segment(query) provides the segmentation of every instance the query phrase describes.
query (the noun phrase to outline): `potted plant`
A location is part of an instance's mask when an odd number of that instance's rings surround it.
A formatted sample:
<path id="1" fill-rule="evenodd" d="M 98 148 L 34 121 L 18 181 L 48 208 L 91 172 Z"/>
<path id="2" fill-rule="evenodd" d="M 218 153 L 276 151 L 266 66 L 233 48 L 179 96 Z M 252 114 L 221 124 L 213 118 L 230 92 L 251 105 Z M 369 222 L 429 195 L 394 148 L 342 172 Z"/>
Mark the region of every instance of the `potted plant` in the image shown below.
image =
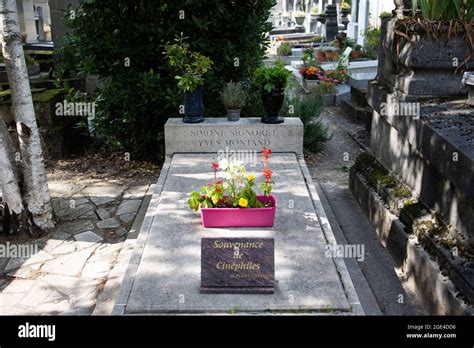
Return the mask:
<path id="1" fill-rule="evenodd" d="M 292 74 L 290 71 L 285 68 L 282 62 L 277 62 L 274 67 L 267 67 L 263 66 L 258 68 L 255 73 L 255 83 L 261 88 L 263 105 L 267 116 L 261 119 L 262 123 L 274 124 L 283 123 L 284 119 L 278 115 L 283 104 L 285 91 L 285 87 L 287 86 L 289 79 Z"/>
<path id="2" fill-rule="evenodd" d="M 323 49 L 324 51 L 326 61 L 336 61 L 338 58 L 338 49 L 335 47 L 326 47 Z"/>
<path id="3" fill-rule="evenodd" d="M 236 83 L 234 82 L 228 82 L 224 87 L 222 94 L 221 93 L 223 103 L 227 111 L 227 115 L 228 121 L 239 121 L 240 117 L 241 109 L 245 104 L 247 96 L 246 90 L 241 82 Z"/>
<path id="4" fill-rule="evenodd" d="M 203 75 L 209 71 L 213 63 L 209 58 L 191 50 L 189 44 L 185 42 L 183 38 L 177 38 L 174 44 L 166 45 L 164 53 L 168 60 L 169 66 L 177 71 L 175 78 L 178 82 L 178 86 L 184 93 L 184 113 L 183 122 L 188 123 L 199 123 L 204 121 L 204 108 L 202 96 L 204 80 Z"/>
<path id="5" fill-rule="evenodd" d="M 403 95 L 415 98 L 449 97 L 462 96 L 464 92 L 461 84 L 462 70 L 474 66 L 474 42 L 472 33 L 474 14 L 474 1 L 470 0 L 421 1 L 416 0 L 402 2 L 407 5 L 411 2 L 412 8 L 411 15 L 400 16 L 382 22 L 383 42 L 390 42 L 392 45 L 382 45 L 380 51 L 382 55 L 392 66 L 379 74 L 379 79 L 387 82 Z"/>
<path id="6" fill-rule="evenodd" d="M 289 64 L 290 60 L 290 56 L 292 55 L 292 46 L 288 43 L 284 42 L 283 41 L 277 49 L 277 53 L 279 57 L 279 59 L 283 61 L 285 64 Z"/>
<path id="7" fill-rule="evenodd" d="M 318 82 L 322 73 L 322 69 L 321 71 L 320 67 L 314 66 L 311 66 L 307 67 L 302 67 L 299 72 L 303 78 L 303 87 L 307 93 L 308 92 L 311 91 L 314 87 L 318 85 Z"/>
<path id="8" fill-rule="evenodd" d="M 294 15 L 295 21 L 298 26 L 302 26 L 306 17 L 306 16 L 305 12 L 301 11 L 298 11 L 294 13 Z"/>
<path id="9" fill-rule="evenodd" d="M 326 60 L 326 55 L 324 49 L 321 47 L 320 47 L 316 49 L 317 60 L 320 62 L 325 62 Z"/>
<path id="10" fill-rule="evenodd" d="M 336 83 L 335 83 L 331 81 L 327 81 L 321 80 L 319 84 L 320 88 L 320 91 L 322 95 L 330 95 L 335 93 L 336 91 Z"/>
<path id="11" fill-rule="evenodd" d="M 318 21 L 323 24 L 326 22 L 326 15 L 324 11 L 322 12 L 316 16 Z"/>
<path id="12" fill-rule="evenodd" d="M 199 192 L 195 191 L 191 192 L 188 202 L 190 208 L 196 211 L 200 209 L 202 225 L 206 227 L 273 227 L 276 210 L 276 197 L 270 194 L 274 183 L 272 178 L 273 173 L 269 166 L 269 162 L 272 150 L 263 147 L 262 154 L 264 166 L 262 173 L 265 181 L 259 186 L 263 194 L 258 196 L 254 188 L 256 180 L 256 176 L 247 174 L 245 167 L 242 162 L 235 161 L 230 163 L 225 159 L 219 162 L 211 163 L 214 175 L 214 181 L 202 187 Z M 219 168 L 223 173 L 223 180 L 218 180 L 218 172 Z"/>
<path id="13" fill-rule="evenodd" d="M 344 18 L 345 17 L 350 13 L 350 10 L 351 6 L 347 2 L 343 1 L 340 5 L 341 14 Z"/>
<path id="14" fill-rule="evenodd" d="M 362 55 L 362 46 L 358 44 L 356 45 L 355 45 L 354 49 L 351 53 L 351 59 L 353 60 L 360 59 Z"/>

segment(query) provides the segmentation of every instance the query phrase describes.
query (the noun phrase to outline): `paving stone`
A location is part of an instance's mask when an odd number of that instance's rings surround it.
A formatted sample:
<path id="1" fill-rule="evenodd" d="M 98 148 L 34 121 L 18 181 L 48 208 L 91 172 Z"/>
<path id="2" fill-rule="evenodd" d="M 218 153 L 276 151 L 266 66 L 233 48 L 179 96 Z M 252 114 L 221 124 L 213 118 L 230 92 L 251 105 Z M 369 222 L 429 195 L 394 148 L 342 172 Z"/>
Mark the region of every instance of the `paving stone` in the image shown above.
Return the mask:
<path id="1" fill-rule="evenodd" d="M 99 208 L 95 211 L 98 216 L 100 220 L 105 220 L 111 217 L 111 214 L 105 209 L 103 208 Z"/>
<path id="2" fill-rule="evenodd" d="M 97 243 L 101 241 L 102 241 L 102 237 L 98 236 L 98 235 L 91 231 L 87 231 L 75 235 L 74 237 L 76 241 L 92 243 Z"/>
<path id="3" fill-rule="evenodd" d="M 45 275 L 38 280 L 38 284 L 33 288 L 21 302 L 22 305 L 37 309 L 35 310 L 42 314 L 75 314 L 84 313 L 84 308 L 88 308 L 90 312 L 93 307 L 100 288 L 99 286 L 103 280 L 101 279 L 89 279 L 74 277 L 51 275 Z"/>
<path id="4" fill-rule="evenodd" d="M 39 274 L 39 270 L 41 266 L 41 264 L 36 264 L 38 265 L 30 266 L 23 266 L 6 274 L 8 275 L 6 276 L 16 279 L 27 279 L 25 280 L 33 279 Z"/>
<path id="5" fill-rule="evenodd" d="M 55 243 L 50 246 L 52 247 L 47 250 L 50 254 L 57 256 L 55 255 L 67 254 L 71 253 L 77 250 L 77 248 L 76 244 L 72 241 L 58 241 L 58 244 Z"/>
<path id="6" fill-rule="evenodd" d="M 124 200 L 119 206 L 117 210 L 116 215 L 120 216 L 125 214 L 136 213 L 141 204 L 142 200 Z"/>
<path id="7" fill-rule="evenodd" d="M 119 198 L 122 194 L 125 188 L 124 186 L 106 183 L 98 183 L 100 184 L 95 184 L 86 188 L 82 192 L 83 194 L 87 194 L 91 200 L 98 206 L 113 202 Z"/>
<path id="8" fill-rule="evenodd" d="M 26 257 L 20 257 L 16 258 L 10 258 L 10 259 L 4 270 L 5 273 L 11 272 L 11 271 L 19 268 L 29 259 Z"/>
<path id="9" fill-rule="evenodd" d="M 115 234 L 119 237 L 121 237 L 127 234 L 128 232 L 128 230 L 124 227 L 123 226 L 119 227 L 119 228 L 115 230 Z"/>
<path id="10" fill-rule="evenodd" d="M 131 222 L 135 219 L 136 213 L 131 213 L 127 214 L 121 215 L 118 216 L 121 221 L 127 224 Z"/>
<path id="11" fill-rule="evenodd" d="M 94 262 L 88 262 L 85 266 L 81 274 L 82 277 L 89 278 L 106 278 L 110 272 L 114 265 L 115 258 L 111 260 L 101 260 Z"/>
<path id="12" fill-rule="evenodd" d="M 97 206 L 101 206 L 116 201 L 116 198 L 110 197 L 104 197 L 90 196 L 90 200 Z"/>
<path id="13" fill-rule="evenodd" d="M 30 291 L 33 286 L 36 282 L 35 280 L 13 280 L 5 286 L 2 290 L 1 293 L 26 293 Z"/>
<path id="14" fill-rule="evenodd" d="M 143 198 L 148 190 L 149 186 L 150 185 L 138 185 L 140 186 L 136 186 L 132 187 L 125 191 L 122 197 L 124 199 L 143 199 Z"/>
<path id="15" fill-rule="evenodd" d="M 26 296 L 26 293 L 0 293 L 0 307 L 13 307 L 19 303 L 20 303 L 22 299 Z"/>
<path id="16" fill-rule="evenodd" d="M 92 221 L 88 219 L 80 219 L 73 222 L 69 222 L 63 223 L 60 227 L 60 231 L 72 235 L 86 231 L 91 230 L 93 230 L 95 227 Z"/>
<path id="17" fill-rule="evenodd" d="M 69 197 L 75 194 L 84 188 L 84 184 L 80 184 L 68 182 L 50 181 L 49 180 L 48 184 L 50 192 L 52 197 Z"/>
<path id="18" fill-rule="evenodd" d="M 73 208 L 68 207 L 55 211 L 56 215 L 61 219 L 67 221 L 74 220 L 80 217 L 91 217 L 95 216 L 94 212 L 94 206 L 91 204 L 87 203 Z"/>
<path id="19" fill-rule="evenodd" d="M 97 227 L 103 229 L 108 229 L 117 228 L 120 226 L 120 222 L 115 218 L 110 218 L 105 220 L 97 222 Z"/>
<path id="20" fill-rule="evenodd" d="M 74 277 L 80 275 L 81 272 L 88 259 L 95 250 L 94 246 L 89 248 L 78 251 L 71 254 L 60 256 L 52 260 L 48 261 L 44 264 L 42 268 L 42 272 L 52 274 L 70 276 Z"/>
<path id="21" fill-rule="evenodd" d="M 25 269 L 21 273 L 23 278 L 28 276 L 24 274 L 28 274 L 39 269 L 42 263 L 53 258 L 54 257 L 43 250 L 41 250 L 29 257 L 11 258 L 8 264 L 5 268 L 5 272 L 12 276 L 12 271 L 19 269 Z M 13 272 L 14 276 L 20 277 L 20 272 Z M 31 271 L 25 270 L 30 266 Z"/>

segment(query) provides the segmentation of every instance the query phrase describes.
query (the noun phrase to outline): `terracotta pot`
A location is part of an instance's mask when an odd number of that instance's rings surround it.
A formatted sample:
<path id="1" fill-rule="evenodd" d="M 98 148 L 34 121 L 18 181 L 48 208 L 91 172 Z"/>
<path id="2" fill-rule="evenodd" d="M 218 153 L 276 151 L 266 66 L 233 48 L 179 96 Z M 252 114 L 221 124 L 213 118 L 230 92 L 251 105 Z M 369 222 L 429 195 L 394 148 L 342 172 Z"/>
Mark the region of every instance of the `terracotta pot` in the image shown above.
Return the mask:
<path id="1" fill-rule="evenodd" d="M 317 57 L 318 61 L 322 62 L 326 61 L 326 55 L 324 51 L 317 50 Z"/>
<path id="2" fill-rule="evenodd" d="M 338 52 L 336 51 L 327 51 L 323 52 L 325 53 L 326 60 L 331 61 L 336 61 L 338 58 Z"/>
<path id="3" fill-rule="evenodd" d="M 360 51 L 352 51 L 351 54 L 351 58 L 354 59 L 360 59 L 362 55 L 362 51 L 358 50 Z"/>

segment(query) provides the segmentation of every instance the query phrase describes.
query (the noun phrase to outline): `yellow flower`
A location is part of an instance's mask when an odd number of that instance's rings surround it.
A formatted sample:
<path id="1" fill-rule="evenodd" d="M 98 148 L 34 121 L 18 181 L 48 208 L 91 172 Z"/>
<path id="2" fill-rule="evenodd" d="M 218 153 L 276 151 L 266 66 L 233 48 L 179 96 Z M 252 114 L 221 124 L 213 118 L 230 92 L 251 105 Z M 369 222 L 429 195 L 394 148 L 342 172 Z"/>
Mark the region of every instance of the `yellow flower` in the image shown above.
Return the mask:
<path id="1" fill-rule="evenodd" d="M 255 180 L 255 176 L 253 175 L 249 175 L 248 174 L 247 179 L 249 182 L 253 182 Z"/>
<path id="2" fill-rule="evenodd" d="M 211 199 L 214 204 L 217 204 L 219 202 L 219 198 L 217 196 L 213 196 L 212 199 Z"/>
<path id="3" fill-rule="evenodd" d="M 248 203 L 248 200 L 244 198 L 240 198 L 238 203 L 240 207 L 245 207 L 243 208 L 247 207 Z"/>

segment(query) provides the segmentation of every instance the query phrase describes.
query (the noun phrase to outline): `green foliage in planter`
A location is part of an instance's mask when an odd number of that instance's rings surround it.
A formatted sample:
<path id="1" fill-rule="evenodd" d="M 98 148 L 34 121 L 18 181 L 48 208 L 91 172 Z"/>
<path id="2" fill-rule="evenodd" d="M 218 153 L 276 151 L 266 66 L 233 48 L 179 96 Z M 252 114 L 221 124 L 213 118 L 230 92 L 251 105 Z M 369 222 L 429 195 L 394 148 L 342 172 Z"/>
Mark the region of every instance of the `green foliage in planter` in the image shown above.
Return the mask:
<path id="1" fill-rule="evenodd" d="M 290 44 L 283 42 L 277 49 L 277 54 L 281 56 L 290 56 L 292 53 L 292 48 Z"/>
<path id="2" fill-rule="evenodd" d="M 224 82 L 249 80 L 264 57 L 268 43 L 266 34 L 272 27 L 267 21 L 274 1 L 270 0 L 255 1 L 251 0 L 233 1 L 216 0 L 211 2 L 202 0 L 171 1 L 165 2 L 153 0 L 134 1 L 115 0 L 112 7 L 110 1 L 96 0 L 81 3 L 75 10 L 75 19 L 66 16 L 66 22 L 72 31 L 63 39 L 64 46 L 59 53 L 61 64 L 56 70 L 60 76 L 74 75 L 97 74 L 107 81 L 101 89 L 102 101 L 96 118 L 97 130 L 106 135 L 108 141 L 128 152 L 137 154 L 149 151 L 153 154 L 157 153 L 159 135 L 168 117 L 183 117 L 179 113 L 179 107 L 183 102 L 181 90 L 177 86 L 176 73 L 168 65 L 164 54 L 165 46 L 172 43 L 176 36 L 186 36 L 191 50 L 209 58 L 215 63 L 205 77 L 204 94 L 205 116 L 221 117 L 225 111 L 220 96 Z M 250 104 L 243 112 L 252 111 Z M 243 116 L 261 116 L 252 113 Z M 142 128 L 143 123 L 150 126 Z M 145 85 L 145 91 L 139 90 Z"/>
<path id="3" fill-rule="evenodd" d="M 412 6 L 413 16 L 415 16 L 419 5 L 420 6 L 422 18 L 436 21 L 445 20 L 443 21 L 457 20 L 469 22 L 474 18 L 474 2 L 471 0 L 412 0 Z"/>
<path id="4" fill-rule="evenodd" d="M 299 117 L 304 125 L 304 147 L 306 151 L 316 153 L 320 151 L 324 143 L 330 139 L 331 135 L 328 126 L 325 125 L 322 120 L 322 112 L 324 108 L 324 101 L 322 96 L 318 90 L 314 89 L 311 93 L 300 96 L 296 96 L 292 98 L 285 98 L 285 103 L 281 112 L 282 116 L 289 117 Z"/>
<path id="5" fill-rule="evenodd" d="M 268 92 L 274 91 L 273 90 L 285 88 L 287 86 L 289 79 L 292 75 L 290 71 L 285 68 L 283 62 L 277 62 L 274 67 L 270 67 L 262 66 L 256 69 L 255 74 L 255 84 L 262 87 Z"/>
<path id="6" fill-rule="evenodd" d="M 367 29 L 364 31 L 363 36 L 364 34 L 366 40 L 365 45 L 365 52 L 364 56 L 369 59 L 377 59 L 378 55 L 378 48 L 381 37 L 381 32 L 380 28 L 374 27 L 369 25 Z"/>
<path id="7" fill-rule="evenodd" d="M 204 79 L 201 77 L 210 70 L 213 63 L 211 59 L 196 52 L 191 51 L 189 43 L 185 42 L 183 38 L 175 39 L 175 44 L 166 45 L 164 53 L 168 61 L 168 65 L 177 71 L 178 75 L 174 77 L 178 82 L 178 87 L 185 92 L 189 92 L 193 91 L 198 87 L 204 84 Z"/>
<path id="8" fill-rule="evenodd" d="M 225 84 L 222 94 L 222 100 L 226 109 L 231 110 L 241 109 L 245 104 L 247 97 L 247 93 L 244 84 L 241 82 L 238 83 L 232 82 Z"/>

